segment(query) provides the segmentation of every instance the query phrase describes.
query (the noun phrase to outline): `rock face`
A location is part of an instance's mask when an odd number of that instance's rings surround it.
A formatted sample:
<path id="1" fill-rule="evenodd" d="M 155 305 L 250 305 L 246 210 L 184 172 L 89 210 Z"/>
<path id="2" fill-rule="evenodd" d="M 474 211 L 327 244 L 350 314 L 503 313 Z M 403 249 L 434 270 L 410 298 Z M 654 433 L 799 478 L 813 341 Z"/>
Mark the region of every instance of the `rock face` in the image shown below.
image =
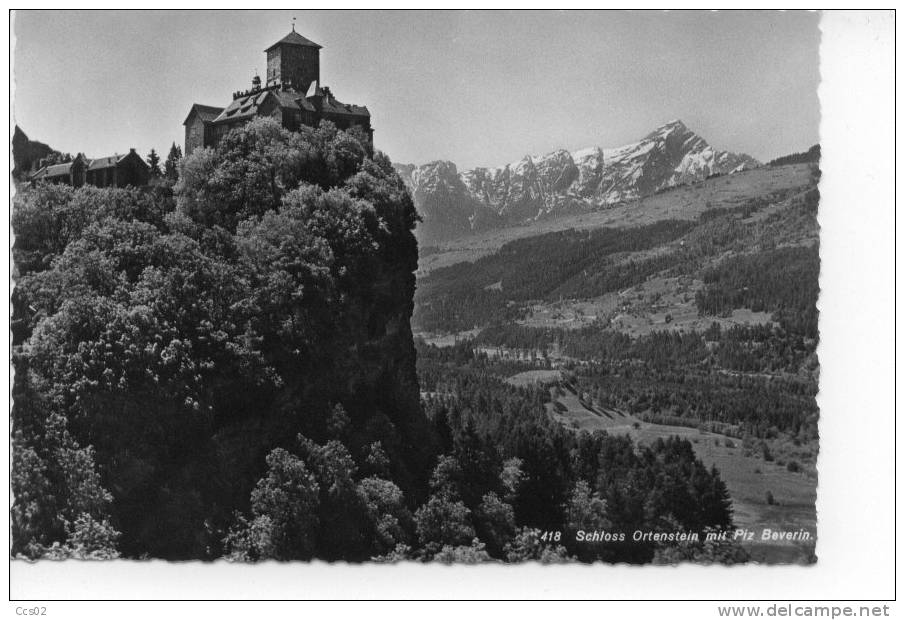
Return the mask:
<path id="1" fill-rule="evenodd" d="M 663 189 L 702 180 L 713 174 L 728 174 L 761 164 L 747 155 L 716 150 L 677 119 L 664 125 L 637 142 L 613 149 L 593 147 L 573 152 L 558 150 L 540 157 L 527 156 L 520 161 L 495 168 L 478 168 L 459 172 L 453 162 L 437 161 L 420 166 L 396 165 L 397 170 L 412 192 L 415 204 L 424 221 L 417 232 L 421 242 L 427 244 L 445 241 L 471 231 L 525 222 L 575 209 L 597 209 L 649 195 Z"/>

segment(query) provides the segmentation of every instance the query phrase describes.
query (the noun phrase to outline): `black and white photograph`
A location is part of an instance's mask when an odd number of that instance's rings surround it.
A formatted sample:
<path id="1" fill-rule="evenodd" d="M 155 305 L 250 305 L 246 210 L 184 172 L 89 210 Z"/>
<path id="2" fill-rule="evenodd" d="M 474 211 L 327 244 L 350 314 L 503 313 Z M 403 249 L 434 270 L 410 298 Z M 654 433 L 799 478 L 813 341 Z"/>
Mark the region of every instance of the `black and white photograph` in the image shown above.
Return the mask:
<path id="1" fill-rule="evenodd" d="M 256 568 L 321 562 L 376 566 L 535 565 L 553 573 L 570 567 L 779 566 L 805 572 L 824 562 L 818 506 L 828 455 L 822 442 L 824 338 L 822 219 L 821 11 L 402 11 L 301 10 L 17 10 L 10 15 L 10 570 L 146 561 Z"/>

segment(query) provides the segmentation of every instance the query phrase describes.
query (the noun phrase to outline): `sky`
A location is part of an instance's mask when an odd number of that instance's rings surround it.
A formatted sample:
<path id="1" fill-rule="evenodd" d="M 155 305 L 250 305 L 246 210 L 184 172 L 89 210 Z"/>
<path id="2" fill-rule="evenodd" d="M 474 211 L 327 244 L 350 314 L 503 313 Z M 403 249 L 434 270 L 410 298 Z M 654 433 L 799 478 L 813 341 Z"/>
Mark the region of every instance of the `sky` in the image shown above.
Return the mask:
<path id="1" fill-rule="evenodd" d="M 451 160 L 461 168 L 498 165 L 561 148 L 612 147 L 635 141 L 670 120 L 679 119 L 716 148 L 746 153 L 763 161 L 808 148 L 819 141 L 819 14 L 802 12 L 364 11 L 20 11 L 14 13 L 14 120 L 29 136 L 62 151 L 97 157 L 135 148 L 144 155 L 153 147 L 164 156 L 172 142 L 184 143 L 183 122 L 193 102 L 226 107 L 234 91 L 249 88 L 253 74 L 266 72 L 264 49 L 290 32 L 293 18 L 298 32 L 321 45 L 321 80 L 340 101 L 369 107 L 377 147 L 397 162 L 418 164 L 437 159 Z"/>

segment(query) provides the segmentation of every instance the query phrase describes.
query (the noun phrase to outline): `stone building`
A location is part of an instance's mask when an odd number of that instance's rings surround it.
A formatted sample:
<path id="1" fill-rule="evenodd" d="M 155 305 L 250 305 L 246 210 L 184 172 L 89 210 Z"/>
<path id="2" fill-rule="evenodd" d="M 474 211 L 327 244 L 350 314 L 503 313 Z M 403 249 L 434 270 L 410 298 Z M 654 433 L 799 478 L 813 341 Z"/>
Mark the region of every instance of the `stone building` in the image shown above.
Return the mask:
<path id="1" fill-rule="evenodd" d="M 124 155 L 115 155 L 92 160 L 88 167 L 87 174 L 87 183 L 99 187 L 124 187 L 129 185 L 138 186 L 148 185 L 150 174 L 150 166 L 136 153 L 135 149 L 130 149 L 129 153 Z"/>
<path id="2" fill-rule="evenodd" d="M 71 162 L 45 166 L 41 167 L 29 177 L 33 183 L 42 182 L 57 184 L 64 184 L 76 187 L 82 187 L 86 182 L 86 175 L 88 167 L 90 163 L 84 155 L 80 153 Z"/>
<path id="3" fill-rule="evenodd" d="M 294 27 L 288 35 L 265 50 L 267 57 L 266 81 L 262 84 L 260 76 L 253 77 L 251 89 L 233 93 L 233 100 L 224 108 L 194 104 L 185 121 L 185 155 L 189 154 L 197 148 L 214 145 L 233 128 L 239 127 L 255 117 L 268 116 L 276 119 L 286 129 L 296 131 L 302 126 L 316 127 L 322 119 L 330 121 L 342 130 L 359 127 L 373 140 L 369 111 L 363 106 L 343 103 L 335 97 L 328 87 L 321 85 L 319 61 L 320 46 L 297 33 Z"/>
<path id="4" fill-rule="evenodd" d="M 148 184 L 150 176 L 150 166 L 136 153 L 135 149 L 130 149 L 129 153 L 123 155 L 117 154 L 110 156 L 89 160 L 81 152 L 70 162 L 42 167 L 29 177 L 32 183 L 44 182 L 70 185 L 74 187 L 80 187 L 87 184 L 99 187 L 108 187 L 143 186 Z"/>

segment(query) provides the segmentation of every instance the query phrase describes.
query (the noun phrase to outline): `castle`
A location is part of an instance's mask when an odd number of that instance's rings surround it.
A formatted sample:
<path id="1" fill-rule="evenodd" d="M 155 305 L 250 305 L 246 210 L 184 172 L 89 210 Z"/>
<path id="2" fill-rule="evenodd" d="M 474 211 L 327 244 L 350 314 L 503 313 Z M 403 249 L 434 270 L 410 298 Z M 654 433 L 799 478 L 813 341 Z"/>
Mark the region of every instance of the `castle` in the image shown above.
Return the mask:
<path id="1" fill-rule="evenodd" d="M 229 131 L 259 116 L 271 116 L 289 131 L 296 131 L 302 126 L 316 127 L 322 120 L 328 120 L 343 130 L 359 126 L 373 142 L 369 111 L 366 107 L 343 103 L 335 98 L 329 88 L 321 85 L 319 59 L 320 46 L 297 33 L 294 24 L 289 34 L 265 50 L 267 57 L 267 77 L 264 85 L 258 75 L 253 78 L 251 89 L 233 93 L 233 101 L 224 108 L 199 104 L 193 104 L 185 121 L 185 155 L 198 148 L 216 145 Z"/>

